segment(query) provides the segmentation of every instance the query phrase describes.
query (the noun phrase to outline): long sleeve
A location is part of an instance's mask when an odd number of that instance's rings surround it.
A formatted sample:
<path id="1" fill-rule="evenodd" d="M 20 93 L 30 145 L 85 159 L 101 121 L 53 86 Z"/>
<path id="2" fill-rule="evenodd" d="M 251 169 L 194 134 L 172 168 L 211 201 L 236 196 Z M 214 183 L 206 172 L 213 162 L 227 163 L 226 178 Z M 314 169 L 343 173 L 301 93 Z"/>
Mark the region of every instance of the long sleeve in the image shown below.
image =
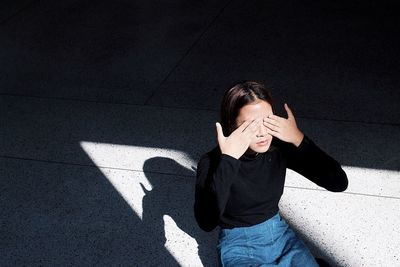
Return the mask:
<path id="1" fill-rule="evenodd" d="M 240 161 L 228 155 L 214 153 L 210 153 L 202 157 L 198 163 L 197 172 L 195 194 L 195 200 L 194 209 L 196 221 L 202 230 L 206 231 L 211 231 L 218 225 L 220 218 L 224 211 L 228 200 L 231 186 L 238 173 Z"/>
<path id="2" fill-rule="evenodd" d="M 323 151 L 305 135 L 304 138 L 299 147 L 295 147 L 294 145 L 285 143 L 283 146 L 283 150 L 287 159 L 287 167 L 299 173 L 318 185 L 332 192 L 340 192 L 346 190 L 348 185 L 348 180 L 346 174 L 338 162 Z"/>

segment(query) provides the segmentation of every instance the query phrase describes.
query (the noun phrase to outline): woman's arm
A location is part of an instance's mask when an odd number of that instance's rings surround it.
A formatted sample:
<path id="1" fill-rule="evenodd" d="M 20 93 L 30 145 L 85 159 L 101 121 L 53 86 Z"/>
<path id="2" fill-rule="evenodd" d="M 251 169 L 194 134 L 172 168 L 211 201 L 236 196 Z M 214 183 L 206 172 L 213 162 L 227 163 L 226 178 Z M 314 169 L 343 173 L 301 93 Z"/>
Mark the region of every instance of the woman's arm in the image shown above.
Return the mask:
<path id="1" fill-rule="evenodd" d="M 348 178 L 338 162 L 328 155 L 317 146 L 297 128 L 295 117 L 286 103 L 284 106 L 288 116 L 287 119 L 274 115 L 264 118 L 264 124 L 267 128 L 268 133 L 279 139 L 278 141 L 287 159 L 288 167 L 301 174 L 318 185 L 323 187 L 330 191 L 338 192 L 346 190 L 348 183 Z"/>
<path id="2" fill-rule="evenodd" d="M 348 185 L 348 180 L 346 174 L 338 162 L 322 150 L 311 140 L 305 135 L 303 139 L 298 147 L 292 144 L 286 143 L 282 145 L 285 156 L 287 159 L 288 168 L 294 170 L 318 185 L 332 192 L 341 192 L 346 190 Z"/>
<path id="3" fill-rule="evenodd" d="M 197 171 L 197 177 L 195 193 L 195 203 L 194 208 L 196 220 L 201 228 L 206 231 L 211 231 L 217 226 L 220 218 L 224 212 L 227 203 L 229 198 L 230 189 L 239 169 L 240 163 L 239 159 L 245 152 L 248 148 L 250 143 L 256 136 L 257 127 L 261 124 L 261 120 L 249 120 L 244 122 L 234 131 L 230 135 L 226 137 L 223 132 L 221 125 L 216 123 L 218 147 L 201 158 L 198 164 Z"/>
<path id="4" fill-rule="evenodd" d="M 197 171 L 197 175 L 195 193 L 195 198 L 194 211 L 196 220 L 201 229 L 205 231 L 212 231 L 218 224 L 220 218 L 224 212 L 226 204 L 229 198 L 230 189 L 233 182 L 236 177 L 240 165 L 240 161 L 228 155 L 217 153 L 217 148 L 215 150 L 202 157 L 198 164 Z"/>

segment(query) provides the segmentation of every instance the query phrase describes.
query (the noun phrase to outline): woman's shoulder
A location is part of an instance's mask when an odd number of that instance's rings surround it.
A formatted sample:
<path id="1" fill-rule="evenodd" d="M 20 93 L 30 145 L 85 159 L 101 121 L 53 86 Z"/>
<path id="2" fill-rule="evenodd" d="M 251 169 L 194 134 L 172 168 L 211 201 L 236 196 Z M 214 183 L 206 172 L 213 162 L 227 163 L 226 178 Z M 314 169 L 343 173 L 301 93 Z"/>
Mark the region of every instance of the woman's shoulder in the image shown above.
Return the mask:
<path id="1" fill-rule="evenodd" d="M 221 151 L 218 145 L 211 150 L 201 156 L 198 162 L 198 168 L 206 168 L 213 167 L 217 166 L 221 158 Z"/>
<path id="2" fill-rule="evenodd" d="M 269 150 L 273 151 L 275 150 L 280 152 L 284 154 L 289 153 L 290 153 L 296 150 L 296 147 L 292 144 L 285 142 L 275 137 L 274 137 L 271 144 L 271 149 Z M 305 136 L 304 140 L 306 138 Z"/>
<path id="3" fill-rule="evenodd" d="M 275 137 L 272 140 L 271 145 L 269 151 L 272 152 L 280 153 L 287 149 L 287 143 L 286 143 Z"/>
<path id="4" fill-rule="evenodd" d="M 212 161 L 219 160 L 221 156 L 221 151 L 218 145 L 211 150 L 206 153 L 203 154 L 200 158 L 199 162 L 204 161 Z"/>
<path id="5" fill-rule="evenodd" d="M 287 157 L 296 152 L 293 145 L 283 141 L 275 137 L 274 137 L 271 144 L 270 148 L 268 152 L 276 158 L 281 160 L 283 159 L 287 159 Z"/>

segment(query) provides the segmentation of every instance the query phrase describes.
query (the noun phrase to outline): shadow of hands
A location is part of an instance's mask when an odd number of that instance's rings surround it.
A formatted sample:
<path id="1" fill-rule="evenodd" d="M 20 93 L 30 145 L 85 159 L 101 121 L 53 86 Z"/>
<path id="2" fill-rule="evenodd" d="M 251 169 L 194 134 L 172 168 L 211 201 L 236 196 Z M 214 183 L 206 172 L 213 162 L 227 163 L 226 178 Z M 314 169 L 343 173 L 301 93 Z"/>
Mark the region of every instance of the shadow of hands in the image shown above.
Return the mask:
<path id="1" fill-rule="evenodd" d="M 215 231 L 210 234 L 202 231 L 197 225 L 193 212 L 195 180 L 195 172 L 184 167 L 174 160 L 169 158 L 161 157 L 154 157 L 145 161 L 143 168 L 146 177 L 152 186 L 151 190 L 146 189 L 142 184 L 145 195 L 143 199 L 143 223 L 156 239 L 152 244 L 160 249 L 165 249 L 165 247 L 173 254 L 180 254 L 187 261 L 197 260 L 197 254 L 203 266 L 216 266 L 217 262 L 216 247 L 217 237 Z"/>

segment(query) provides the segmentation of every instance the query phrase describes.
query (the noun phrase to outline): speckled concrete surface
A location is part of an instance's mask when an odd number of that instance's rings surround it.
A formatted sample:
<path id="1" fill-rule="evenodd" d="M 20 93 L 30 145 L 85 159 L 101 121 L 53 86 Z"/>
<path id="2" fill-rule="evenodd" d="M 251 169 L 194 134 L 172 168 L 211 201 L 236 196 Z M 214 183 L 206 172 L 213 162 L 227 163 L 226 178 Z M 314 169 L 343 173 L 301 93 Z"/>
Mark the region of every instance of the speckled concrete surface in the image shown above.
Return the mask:
<path id="1" fill-rule="evenodd" d="M 2 209 L 2 237 L 1 241 L 2 255 L 1 266 L 44 265 L 48 266 L 61 265 L 96 265 L 151 266 L 163 264 L 167 266 L 189 266 L 193 263 L 214 266 L 216 262 L 216 251 L 211 244 L 216 242 L 216 234 L 206 234 L 196 227 L 192 211 L 194 188 L 194 177 L 185 175 L 166 175 L 147 171 L 146 165 L 157 164 L 164 159 L 154 158 L 148 160 L 142 172 L 135 171 L 39 162 L 26 160 L 4 159 L 0 160 L 0 185 L 2 192 L 0 198 L 2 203 L 7 203 Z"/>
<path id="2" fill-rule="evenodd" d="M 97 103 L 90 103 L 67 100 L 57 100 L 38 98 L 27 98 L 8 96 L 0 96 L 0 109 L 3 121 L 7 127 L 0 128 L 0 134 L 4 138 L 0 139 L 1 151 L 4 155 L 82 164 L 92 164 L 91 160 L 83 154 L 80 142 L 95 142 L 119 145 L 136 146 L 184 151 L 194 159 L 200 158 L 201 154 L 215 146 L 215 127 L 214 123 L 218 118 L 217 112 L 192 109 L 184 109 L 168 108 L 134 105 L 117 105 Z M 396 142 L 400 132 L 400 127 L 392 125 L 381 125 L 351 122 L 304 119 L 298 118 L 298 125 L 302 130 L 344 165 L 365 168 L 395 170 L 400 170 L 400 143 Z M 120 168 L 126 165 L 125 159 L 120 159 L 118 163 Z M 107 158 L 107 152 L 103 157 Z"/>
<path id="3" fill-rule="evenodd" d="M 3 37 L 2 47 L 0 54 L 2 61 L 0 68 L 2 74 L 0 92 L 10 94 L 79 99 L 94 101 L 113 102 L 143 103 L 176 65 L 228 1 L 200 1 L 190 4 L 185 1 L 168 2 L 119 0 L 115 1 L 104 0 L 95 2 L 67 0 L 69 1 L 33 1 L 31 7 L 2 27 L 0 32 Z M 24 66 L 17 70 L 8 66 Z"/>
<path id="4" fill-rule="evenodd" d="M 335 194 L 328 192 L 321 192 L 289 188 L 285 188 L 284 196 L 280 204 L 283 215 L 292 226 L 299 231 L 301 236 L 306 239 L 316 254 L 328 259 L 336 266 L 396 266 L 400 264 L 398 252 L 400 248 L 400 232 L 398 228 L 400 201 L 398 197 L 388 198 L 384 197 L 368 196 L 357 194 Z"/>
<path id="5" fill-rule="evenodd" d="M 81 251 L 87 251 L 86 244 L 94 243 L 86 254 L 90 258 L 83 258 L 78 261 L 103 264 L 113 261 L 129 265 L 129 260 L 141 264 L 164 262 L 185 266 L 214 265 L 216 257 L 215 244 L 216 232 L 210 235 L 202 232 L 196 227 L 192 212 L 194 177 L 197 158 L 214 142 L 213 123 L 216 113 L 207 111 L 172 109 L 149 107 L 112 105 L 106 108 L 96 103 L 82 103 L 2 96 L 1 103 L 6 109 L 4 121 L 8 127 L 0 130 L 1 137 L 2 173 L 3 202 L 12 204 L 3 213 L 6 237 L 7 257 L 2 260 L 6 263 L 23 263 L 27 261 L 48 264 L 69 262 L 72 256 L 69 247 L 76 247 Z M 355 152 L 345 156 L 340 155 L 345 149 L 357 151 L 358 144 L 346 141 L 358 139 L 359 143 L 368 142 L 369 135 L 362 136 L 361 132 L 372 132 L 375 127 L 366 125 L 347 127 L 346 136 L 339 147 L 334 145 L 339 140 L 323 138 L 330 132 L 343 127 L 344 122 L 322 122 L 302 119 L 297 122 L 311 136 L 321 136 L 314 141 L 341 160 L 351 182 L 346 193 L 335 194 L 327 192 L 293 172 L 288 172 L 285 194 L 281 205 L 283 213 L 300 234 L 308 238 L 315 254 L 324 257 L 337 266 L 378 266 L 382 263 L 396 262 L 395 252 L 398 248 L 397 224 L 400 187 L 399 171 L 348 166 L 347 158 L 357 159 L 360 155 L 376 161 L 368 155 Z M 54 246 L 47 257 L 37 247 L 35 257 L 20 250 L 21 243 L 32 247 L 37 241 L 45 251 L 51 243 L 63 242 L 65 235 L 74 235 L 74 241 L 67 241 L 69 248 Z M 107 259 L 97 258 L 95 253 L 100 253 L 100 244 L 111 240 L 121 246 L 132 246 L 132 255 L 120 256 L 129 250 L 116 251 L 110 247 Z M 163 253 L 148 252 L 152 260 L 135 254 L 146 254 L 148 243 L 152 240 L 163 248 Z M 398 135 L 398 127 L 386 126 L 386 135 L 381 137 L 383 142 Z M 380 240 L 390 239 L 394 242 L 372 242 L 378 232 Z M 123 225 L 112 225 L 114 219 L 124 217 Z M 74 224 L 76 229 L 64 228 L 55 224 Z M 372 220 L 371 215 L 384 214 L 384 219 Z M 53 235 L 46 237 L 40 235 L 50 229 L 54 230 Z M 392 145 L 388 153 L 395 153 L 399 146 Z M 383 254 L 383 258 L 372 257 L 370 253 Z M 126 227 L 138 231 L 127 235 Z M 126 235 L 129 241 L 119 239 L 119 235 Z M 94 232 L 93 236 L 87 233 L 88 227 Z M 144 232 L 150 227 L 151 236 Z M 122 231 L 116 237 L 113 231 Z M 385 227 L 385 231 L 379 231 L 379 227 Z M 67 250 L 63 255 L 59 249 Z M 143 241 L 143 235 L 150 240 Z M 61 254 L 60 259 L 55 256 Z"/>
<path id="6" fill-rule="evenodd" d="M 398 266 L 400 245 L 400 142 L 399 77 L 398 32 L 400 25 L 395 1 L 302 2 L 242 1 L 134 1 L 35 1 L 2 1 L 0 12 L 0 201 L 4 203 L 0 212 L 0 266 L 7 266 L 111 266 L 217 266 L 216 244 L 217 232 L 203 233 L 194 222 L 192 210 L 196 163 L 200 155 L 215 146 L 215 123 L 221 94 L 231 83 L 248 78 L 266 81 L 272 89 L 278 105 L 287 101 L 294 110 L 300 128 L 319 145 L 342 163 L 351 183 L 345 193 L 332 193 L 319 188 L 294 172 L 288 171 L 285 192 L 280 206 L 284 217 L 309 244 L 314 254 L 337 266 Z"/>
<path id="7" fill-rule="evenodd" d="M 355 1 L 343 3 L 331 1 L 306 2 L 290 1 L 281 2 L 267 1 L 238 1 L 231 3 L 215 25 L 208 31 L 193 50 L 176 69 L 149 103 L 156 105 L 208 108 L 214 109 L 219 107 L 218 99 L 210 98 L 211 92 L 222 93 L 225 87 L 239 79 L 250 79 L 263 80 L 270 87 L 278 100 L 296 104 L 299 109 L 299 116 L 328 119 L 373 122 L 400 123 L 400 95 L 398 91 L 400 83 L 394 74 L 400 72 L 398 48 L 400 43 L 397 33 L 400 29 L 400 24 L 394 12 L 400 8 L 396 1 L 366 1 L 362 3 Z M 187 89 L 193 92 L 187 96 Z"/>

